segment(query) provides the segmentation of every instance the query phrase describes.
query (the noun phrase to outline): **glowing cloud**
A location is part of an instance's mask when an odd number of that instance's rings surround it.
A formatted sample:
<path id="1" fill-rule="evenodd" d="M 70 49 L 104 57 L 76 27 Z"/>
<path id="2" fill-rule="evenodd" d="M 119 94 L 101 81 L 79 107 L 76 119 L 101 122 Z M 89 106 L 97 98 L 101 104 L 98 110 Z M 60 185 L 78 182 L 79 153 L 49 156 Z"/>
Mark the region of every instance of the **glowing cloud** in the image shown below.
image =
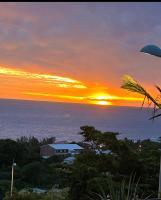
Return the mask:
<path id="1" fill-rule="evenodd" d="M 69 99 L 82 100 L 86 98 L 82 97 L 75 96 L 65 95 L 57 95 L 45 93 L 30 92 L 23 92 L 23 94 L 36 96 L 40 96 L 53 97 L 64 99 Z"/>
<path id="2" fill-rule="evenodd" d="M 40 80 L 47 83 L 51 83 L 54 84 L 59 87 L 68 88 L 76 88 L 83 89 L 87 87 L 80 82 L 80 81 L 73 79 L 65 77 L 52 75 L 46 74 L 42 74 L 34 73 L 18 70 L 2 67 L 0 67 L 0 74 L 13 77 L 17 77 L 25 79 L 31 79 Z"/>

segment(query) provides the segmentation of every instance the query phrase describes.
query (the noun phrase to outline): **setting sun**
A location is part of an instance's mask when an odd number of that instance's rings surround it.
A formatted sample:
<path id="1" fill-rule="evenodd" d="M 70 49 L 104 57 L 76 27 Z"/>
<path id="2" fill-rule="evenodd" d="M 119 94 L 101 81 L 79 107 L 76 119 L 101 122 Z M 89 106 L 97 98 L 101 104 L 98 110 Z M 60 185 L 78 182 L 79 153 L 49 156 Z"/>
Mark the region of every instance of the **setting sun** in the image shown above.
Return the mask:
<path id="1" fill-rule="evenodd" d="M 112 102 L 106 101 L 99 101 L 95 104 L 102 105 L 112 105 Z"/>

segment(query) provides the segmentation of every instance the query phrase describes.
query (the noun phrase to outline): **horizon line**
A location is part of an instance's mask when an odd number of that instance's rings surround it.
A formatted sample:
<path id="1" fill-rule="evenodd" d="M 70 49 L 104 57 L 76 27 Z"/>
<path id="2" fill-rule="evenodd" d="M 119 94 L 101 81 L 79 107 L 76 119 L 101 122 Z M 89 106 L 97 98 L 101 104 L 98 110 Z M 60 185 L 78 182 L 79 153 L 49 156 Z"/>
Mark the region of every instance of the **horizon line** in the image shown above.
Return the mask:
<path id="1" fill-rule="evenodd" d="M 57 101 L 41 100 L 26 99 L 10 98 L 4 98 L 0 97 L 0 100 L 8 100 L 13 101 L 11 100 L 22 101 L 31 101 L 37 103 L 35 102 L 50 103 L 56 103 L 60 104 L 58 103 L 62 104 L 60 103 L 67 104 L 76 104 L 89 106 L 93 106 L 102 108 L 111 107 L 123 107 L 138 108 L 142 108 L 141 104 L 140 106 L 134 106 L 118 105 L 105 105 L 101 106 L 103 105 L 93 104 L 83 103 L 77 102 L 79 103 L 75 102 L 69 102 Z M 149 108 L 150 110 L 150 107 L 142 107 L 147 109 Z"/>

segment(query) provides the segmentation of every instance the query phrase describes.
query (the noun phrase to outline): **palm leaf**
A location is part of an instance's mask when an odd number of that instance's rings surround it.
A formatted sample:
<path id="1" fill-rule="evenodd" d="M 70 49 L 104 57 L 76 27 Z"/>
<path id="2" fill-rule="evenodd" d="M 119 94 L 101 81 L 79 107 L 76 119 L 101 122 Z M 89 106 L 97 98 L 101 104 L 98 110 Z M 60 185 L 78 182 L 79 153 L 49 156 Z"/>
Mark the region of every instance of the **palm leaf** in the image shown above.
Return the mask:
<path id="1" fill-rule="evenodd" d="M 155 85 L 155 86 L 158 90 L 161 94 L 161 88 L 159 86 Z"/>
<path id="2" fill-rule="evenodd" d="M 161 116 L 161 114 L 157 114 L 159 115 L 155 115 L 149 118 L 149 120 L 151 120 Z"/>
<path id="3" fill-rule="evenodd" d="M 130 76 L 129 75 L 125 75 L 123 79 L 123 85 L 122 83 L 121 88 L 125 89 L 132 92 L 138 93 L 144 96 L 144 101 L 145 99 L 146 97 L 148 100 L 152 100 L 150 101 L 159 108 L 161 109 L 161 104 L 158 103 L 147 91 Z M 155 87 L 159 90 L 161 89 L 157 86 Z"/>

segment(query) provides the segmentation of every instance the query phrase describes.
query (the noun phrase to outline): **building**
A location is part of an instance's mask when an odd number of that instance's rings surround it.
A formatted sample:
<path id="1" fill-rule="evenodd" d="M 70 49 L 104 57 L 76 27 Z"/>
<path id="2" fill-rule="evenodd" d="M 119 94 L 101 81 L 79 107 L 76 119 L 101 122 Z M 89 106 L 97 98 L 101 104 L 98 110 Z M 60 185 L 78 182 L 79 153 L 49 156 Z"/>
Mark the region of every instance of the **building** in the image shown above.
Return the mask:
<path id="1" fill-rule="evenodd" d="M 52 144 L 42 145 L 40 148 L 40 156 L 44 158 L 48 158 L 55 155 L 65 155 L 63 156 L 72 155 L 79 154 L 83 149 L 82 147 L 77 144 L 71 144 L 61 143 L 57 144 L 59 143 L 56 143 Z"/>

